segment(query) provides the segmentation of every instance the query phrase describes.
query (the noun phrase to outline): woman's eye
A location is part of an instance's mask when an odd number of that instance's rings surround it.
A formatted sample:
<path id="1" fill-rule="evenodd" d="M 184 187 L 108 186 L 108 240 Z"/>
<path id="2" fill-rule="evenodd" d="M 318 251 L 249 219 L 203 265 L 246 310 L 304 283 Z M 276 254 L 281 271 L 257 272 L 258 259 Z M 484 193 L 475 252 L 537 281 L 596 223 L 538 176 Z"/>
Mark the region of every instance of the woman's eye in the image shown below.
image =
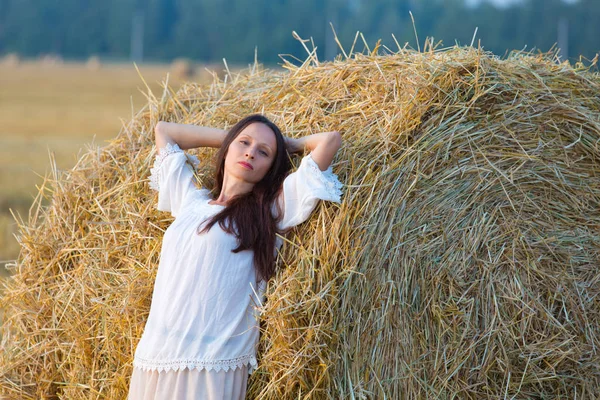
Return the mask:
<path id="1" fill-rule="evenodd" d="M 241 140 L 240 143 L 245 144 L 247 144 L 247 141 L 243 140 Z"/>
<path id="2" fill-rule="evenodd" d="M 264 151 L 261 151 L 261 155 L 262 154 L 265 156 L 269 155 Z"/>

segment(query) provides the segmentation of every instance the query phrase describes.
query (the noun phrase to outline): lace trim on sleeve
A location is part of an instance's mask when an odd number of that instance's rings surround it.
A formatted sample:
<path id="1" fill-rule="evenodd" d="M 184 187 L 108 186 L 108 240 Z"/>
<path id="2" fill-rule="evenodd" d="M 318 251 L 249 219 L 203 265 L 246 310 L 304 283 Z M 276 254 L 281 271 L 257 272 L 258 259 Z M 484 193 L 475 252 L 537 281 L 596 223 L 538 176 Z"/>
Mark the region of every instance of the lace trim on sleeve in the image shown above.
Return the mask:
<path id="1" fill-rule="evenodd" d="M 326 171 L 322 171 L 319 167 L 317 163 L 313 160 L 311 155 L 309 154 L 306 158 L 307 165 L 309 170 L 321 182 L 326 191 L 328 195 L 328 199 L 327 200 L 335 202 L 340 203 L 342 194 L 341 189 L 343 185 L 339 180 L 336 174 L 333 174 L 331 164 Z"/>
<path id="2" fill-rule="evenodd" d="M 171 154 L 179 152 L 183 152 L 183 150 L 179 147 L 177 143 L 173 144 L 167 142 L 166 146 L 159 149 L 158 153 L 155 158 L 154 164 L 150 171 L 149 184 L 150 188 L 154 190 L 159 191 L 160 190 L 159 177 L 159 171 L 162 165 L 165 158 Z"/>

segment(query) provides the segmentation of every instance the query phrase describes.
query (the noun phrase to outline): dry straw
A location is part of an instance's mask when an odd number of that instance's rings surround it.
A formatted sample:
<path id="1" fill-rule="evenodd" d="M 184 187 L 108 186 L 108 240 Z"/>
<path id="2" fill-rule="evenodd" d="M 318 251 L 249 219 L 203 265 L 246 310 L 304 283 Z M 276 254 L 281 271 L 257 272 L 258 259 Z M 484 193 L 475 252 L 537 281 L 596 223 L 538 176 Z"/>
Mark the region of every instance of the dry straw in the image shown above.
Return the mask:
<path id="1" fill-rule="evenodd" d="M 279 261 L 286 268 L 270 283 L 263 314 L 259 367 L 250 380 L 248 398 L 271 399 L 402 399 L 596 398 L 600 396 L 599 317 L 600 263 L 600 77 L 581 64 L 558 63 L 553 55 L 513 53 L 503 60 L 473 47 L 429 49 L 420 52 L 401 47 L 396 53 L 377 48 L 362 53 L 348 52 L 333 62 L 319 63 L 314 53 L 299 67 L 286 62 L 286 72 L 267 71 L 255 64 L 247 73 L 229 74 L 205 87 L 190 82 L 175 94 L 167 88 L 159 98 L 149 93 L 147 106 L 104 148 L 90 148 L 71 171 L 54 171 L 44 184 L 27 221 L 19 221 L 21 252 L 0 304 L 5 310 L 2 341 L 0 389 L 9 398 L 124 399 L 132 369 L 132 356 L 147 317 L 163 232 L 173 219 L 155 209 L 156 197 L 146 183 L 154 158 L 153 127 L 159 120 L 227 127 L 249 113 L 264 112 L 289 135 L 299 136 L 318 131 L 341 130 L 345 142 L 332 167 L 346 185 L 342 204 L 321 204 L 311 219 L 288 236 Z M 190 150 L 204 162 L 197 174 L 209 188 L 212 150 Z M 53 200 L 47 209 L 40 206 L 42 196 Z"/>

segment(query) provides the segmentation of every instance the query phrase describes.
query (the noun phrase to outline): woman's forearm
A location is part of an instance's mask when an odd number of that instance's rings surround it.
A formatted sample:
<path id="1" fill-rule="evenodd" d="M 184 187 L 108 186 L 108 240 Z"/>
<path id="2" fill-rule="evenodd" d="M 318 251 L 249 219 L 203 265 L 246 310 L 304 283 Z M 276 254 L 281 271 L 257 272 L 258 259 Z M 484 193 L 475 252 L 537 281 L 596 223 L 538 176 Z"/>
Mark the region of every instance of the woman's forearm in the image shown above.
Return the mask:
<path id="1" fill-rule="evenodd" d="M 332 144 L 338 140 L 335 139 L 339 138 L 339 132 L 321 132 L 294 139 L 296 142 L 296 151 L 301 151 L 305 149 L 313 151 L 319 147 L 324 146 L 328 144 Z"/>
<path id="2" fill-rule="evenodd" d="M 159 121 L 155 127 L 156 142 L 158 147 L 163 147 L 161 141 L 168 142 L 175 142 L 183 150 L 200 147 L 212 147 L 216 148 L 220 147 L 227 133 L 226 131 L 221 129 L 190 124 L 182 124 L 163 121 Z"/>
<path id="3" fill-rule="evenodd" d="M 313 134 L 295 139 L 288 139 L 288 151 L 292 152 L 298 152 L 306 149 L 310 151 L 313 159 L 319 166 L 322 171 L 326 170 L 333 160 L 337 152 L 341 146 L 341 136 L 339 132 L 334 131 L 332 132 L 322 132 Z"/>

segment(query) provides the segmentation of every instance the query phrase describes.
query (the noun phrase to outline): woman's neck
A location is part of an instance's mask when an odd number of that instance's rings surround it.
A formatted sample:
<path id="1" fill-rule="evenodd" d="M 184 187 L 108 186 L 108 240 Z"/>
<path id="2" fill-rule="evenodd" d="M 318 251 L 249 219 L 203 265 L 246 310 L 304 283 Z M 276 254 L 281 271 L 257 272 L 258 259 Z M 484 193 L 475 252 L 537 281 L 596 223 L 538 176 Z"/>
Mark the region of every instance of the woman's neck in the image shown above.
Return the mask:
<path id="1" fill-rule="evenodd" d="M 230 177 L 226 175 L 224 178 L 222 187 L 218 198 L 213 201 L 216 203 L 225 205 L 234 197 L 238 195 L 250 192 L 253 188 L 254 184 L 249 182 L 236 179 L 234 177 Z"/>

